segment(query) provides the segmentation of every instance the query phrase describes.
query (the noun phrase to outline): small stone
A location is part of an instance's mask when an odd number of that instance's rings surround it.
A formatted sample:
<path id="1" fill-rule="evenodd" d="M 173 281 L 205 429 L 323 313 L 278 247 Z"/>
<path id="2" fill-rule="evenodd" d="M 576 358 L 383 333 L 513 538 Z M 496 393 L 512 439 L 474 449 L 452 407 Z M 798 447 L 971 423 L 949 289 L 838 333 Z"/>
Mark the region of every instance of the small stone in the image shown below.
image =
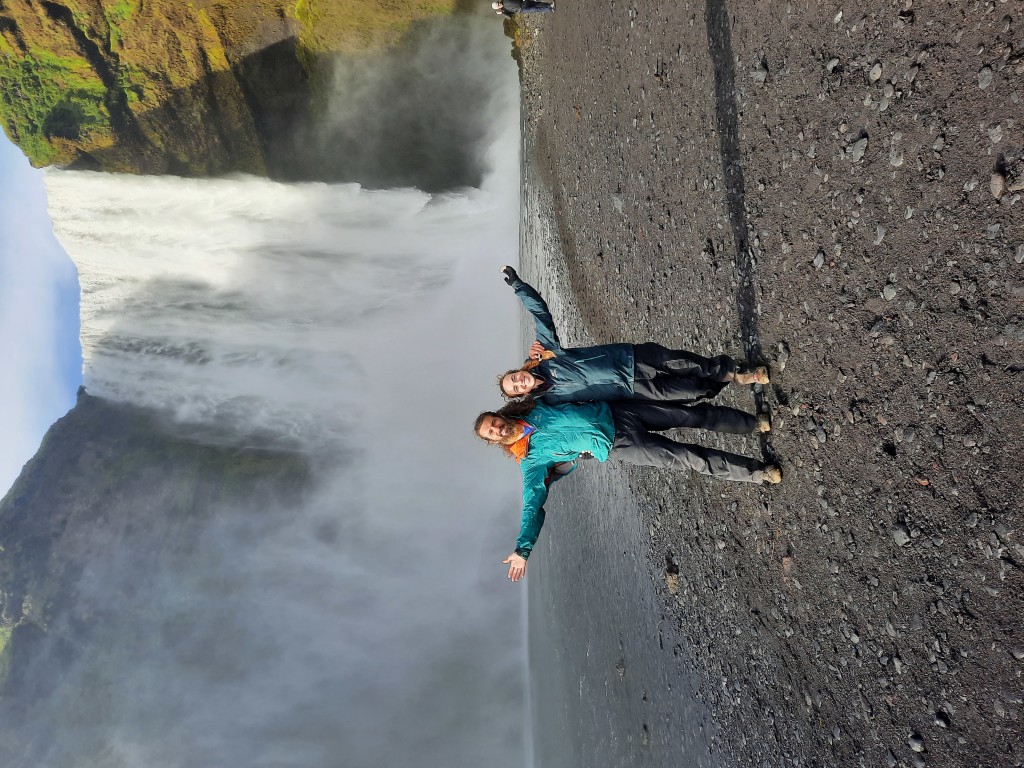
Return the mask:
<path id="1" fill-rule="evenodd" d="M 991 175 L 990 182 L 990 191 L 993 197 L 998 200 L 1004 196 L 1007 190 L 1007 184 L 1005 176 L 1001 172 L 996 172 Z"/>
<path id="2" fill-rule="evenodd" d="M 979 517 L 977 513 L 971 513 L 965 521 L 966 525 L 970 528 L 975 528 L 979 521 Z"/>
<path id="3" fill-rule="evenodd" d="M 1001 124 L 997 124 L 993 127 L 986 130 L 989 138 L 992 143 L 996 144 L 1000 142 L 1003 136 L 1003 133 Z"/>
<path id="4" fill-rule="evenodd" d="M 961 292 L 962 288 L 959 282 L 953 281 L 950 284 L 949 291 L 951 295 L 956 295 Z"/>
<path id="5" fill-rule="evenodd" d="M 934 719 L 934 723 L 939 727 L 946 729 L 950 728 L 951 722 L 949 716 L 945 711 L 940 710 L 935 712 Z"/>
<path id="6" fill-rule="evenodd" d="M 790 350 L 788 346 L 785 342 L 779 342 L 778 347 L 778 355 L 776 361 L 776 365 L 780 373 L 785 370 L 788 360 L 790 357 Z"/>
<path id="7" fill-rule="evenodd" d="M 819 250 L 814 259 L 812 263 L 815 269 L 819 269 L 823 266 L 824 262 L 824 253 Z"/>
<path id="8" fill-rule="evenodd" d="M 833 57 L 828 61 L 826 65 L 826 69 L 828 73 L 832 73 L 839 64 L 841 59 Z"/>
<path id="9" fill-rule="evenodd" d="M 759 67 L 751 71 L 751 76 L 754 81 L 759 85 L 764 85 L 766 81 L 768 73 L 764 68 Z"/>
<path id="10" fill-rule="evenodd" d="M 910 531 L 904 523 L 898 523 L 892 527 L 892 537 L 894 541 L 898 546 L 902 547 L 910 543 L 911 538 Z"/>
<path id="11" fill-rule="evenodd" d="M 926 760 L 920 755 L 916 754 L 912 756 L 911 761 L 913 768 L 926 768 Z"/>
<path id="12" fill-rule="evenodd" d="M 850 146 L 848 151 L 850 159 L 855 162 L 859 162 L 863 157 L 866 151 L 868 144 L 868 137 L 863 137 Z"/>
<path id="13" fill-rule="evenodd" d="M 881 244 L 886 234 L 886 228 L 881 225 L 876 225 L 876 234 L 873 243 L 873 245 L 877 246 Z"/>
<path id="14" fill-rule="evenodd" d="M 833 24 L 838 25 L 841 21 L 843 17 L 843 11 L 841 10 L 833 17 Z"/>
<path id="15" fill-rule="evenodd" d="M 926 487 L 930 485 L 930 480 L 924 475 L 920 473 L 914 474 L 914 479 L 917 484 L 921 486 Z"/>
<path id="16" fill-rule="evenodd" d="M 908 739 L 908 744 L 913 751 L 917 753 L 925 752 L 925 744 L 923 739 L 919 733 L 913 732 Z"/>
<path id="17" fill-rule="evenodd" d="M 1000 223 L 994 223 L 986 226 L 986 233 L 987 239 L 992 240 L 997 238 L 1000 230 Z"/>
<path id="18" fill-rule="evenodd" d="M 892 750 L 888 750 L 886 754 L 885 760 L 887 768 L 895 768 L 898 764 L 897 759 Z"/>
<path id="19" fill-rule="evenodd" d="M 882 72 L 882 67 L 881 63 L 876 63 L 872 67 L 869 73 L 869 79 L 871 83 L 877 82 L 881 78 Z"/>
<path id="20" fill-rule="evenodd" d="M 1014 258 L 1017 264 L 1024 263 L 1024 244 L 1017 246 Z"/>
<path id="21" fill-rule="evenodd" d="M 1024 646 L 1018 645 L 1011 648 L 1010 653 L 1017 661 L 1024 660 Z"/>
<path id="22" fill-rule="evenodd" d="M 897 294 L 897 290 L 892 284 L 887 284 L 883 289 L 882 293 L 884 300 L 890 301 L 894 300 Z"/>
<path id="23" fill-rule="evenodd" d="M 993 78 L 993 74 L 991 68 L 986 66 L 981 69 L 978 73 L 978 86 L 983 90 L 987 89 L 991 84 Z"/>

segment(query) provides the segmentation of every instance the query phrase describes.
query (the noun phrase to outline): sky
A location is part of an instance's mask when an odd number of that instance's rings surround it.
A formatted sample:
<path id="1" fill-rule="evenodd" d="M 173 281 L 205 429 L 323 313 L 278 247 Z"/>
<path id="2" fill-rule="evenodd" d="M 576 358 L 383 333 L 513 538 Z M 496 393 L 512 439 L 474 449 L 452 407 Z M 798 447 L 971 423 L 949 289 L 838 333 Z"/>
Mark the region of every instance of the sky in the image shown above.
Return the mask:
<path id="1" fill-rule="evenodd" d="M 25 464 L 36 451 L 48 427 L 74 405 L 76 392 L 81 380 L 81 354 L 78 340 L 79 294 L 75 267 L 55 238 L 47 210 L 42 171 L 31 167 L 21 151 L 0 131 L 0 358 L 3 367 L 0 376 L 0 435 L 0 494 L 5 494 Z"/>

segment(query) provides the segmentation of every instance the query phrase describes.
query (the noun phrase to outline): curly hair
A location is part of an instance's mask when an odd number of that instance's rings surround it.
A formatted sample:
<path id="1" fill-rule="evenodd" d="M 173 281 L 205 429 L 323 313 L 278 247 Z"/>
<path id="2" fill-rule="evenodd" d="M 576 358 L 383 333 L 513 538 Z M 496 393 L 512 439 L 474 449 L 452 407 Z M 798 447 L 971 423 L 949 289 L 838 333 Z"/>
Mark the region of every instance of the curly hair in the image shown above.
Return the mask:
<path id="1" fill-rule="evenodd" d="M 502 397 L 506 400 L 514 400 L 515 396 L 507 394 L 503 387 L 502 383 L 505 377 L 511 374 L 523 371 L 531 371 L 538 367 L 541 361 L 540 359 L 531 358 L 525 361 L 521 367 L 516 369 L 510 369 L 498 375 L 496 382 Z M 554 353 L 546 350 L 541 359 L 546 360 L 555 357 Z"/>
<path id="2" fill-rule="evenodd" d="M 479 431 L 484 419 L 489 416 L 494 416 L 505 419 L 520 419 L 530 413 L 537 404 L 533 398 L 527 397 L 522 399 L 510 402 L 497 411 L 486 411 L 479 414 L 474 423 L 474 434 L 480 439 L 489 444 L 498 445 L 507 456 L 514 457 L 507 446 L 491 442 L 480 436 Z"/>

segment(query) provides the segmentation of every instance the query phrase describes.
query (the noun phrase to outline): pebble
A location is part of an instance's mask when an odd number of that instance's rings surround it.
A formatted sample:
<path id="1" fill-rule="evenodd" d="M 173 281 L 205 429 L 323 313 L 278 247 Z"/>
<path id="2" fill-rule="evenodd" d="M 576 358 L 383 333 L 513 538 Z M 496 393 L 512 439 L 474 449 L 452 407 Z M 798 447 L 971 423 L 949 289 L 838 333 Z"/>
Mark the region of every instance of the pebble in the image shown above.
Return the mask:
<path id="1" fill-rule="evenodd" d="M 882 74 L 882 67 L 881 63 L 876 63 L 872 67 L 869 73 L 869 79 L 871 83 L 877 82 L 880 78 Z"/>
<path id="2" fill-rule="evenodd" d="M 864 137 L 855 142 L 848 150 L 850 158 L 855 162 L 861 161 L 866 151 L 868 144 L 868 138 Z"/>
<path id="3" fill-rule="evenodd" d="M 916 768 L 926 768 L 926 762 L 922 756 L 914 754 L 911 760 L 912 765 Z"/>
<path id="4" fill-rule="evenodd" d="M 897 759 L 892 750 L 888 750 L 885 759 L 887 768 L 895 768 L 898 764 Z"/>
<path id="5" fill-rule="evenodd" d="M 1004 196 L 1007 190 L 1007 184 L 1005 176 L 1001 172 L 996 172 L 991 175 L 990 184 L 990 191 L 994 198 L 998 200 Z"/>
<path id="6" fill-rule="evenodd" d="M 962 288 L 959 282 L 953 281 L 950 285 L 949 291 L 951 295 L 956 295 L 961 292 Z"/>
<path id="7" fill-rule="evenodd" d="M 997 238 L 1000 230 L 1000 223 L 994 223 L 986 226 L 986 233 L 987 239 L 992 240 Z"/>
<path id="8" fill-rule="evenodd" d="M 881 244 L 886 234 L 886 228 L 881 225 L 876 225 L 876 233 L 873 245 L 877 246 Z"/>
<path id="9" fill-rule="evenodd" d="M 987 133 L 991 142 L 995 144 L 1001 141 L 1003 133 L 1001 124 L 996 124 L 994 127 L 987 129 Z"/>
<path id="10" fill-rule="evenodd" d="M 950 728 L 951 722 L 947 713 L 941 710 L 935 712 L 934 718 L 934 722 L 936 726 L 946 729 Z"/>
<path id="11" fill-rule="evenodd" d="M 1024 262 L 1024 245 L 1018 245 L 1016 249 L 1015 256 L 1015 262 L 1019 264 Z"/>
<path id="12" fill-rule="evenodd" d="M 897 523 L 892 530 L 892 537 L 895 543 L 899 546 L 905 546 L 910 542 L 911 538 L 909 530 L 904 523 Z"/>
<path id="13" fill-rule="evenodd" d="M 1018 645 L 1012 648 L 1010 652 L 1013 657 L 1017 660 L 1024 660 L 1024 646 Z"/>
<path id="14" fill-rule="evenodd" d="M 979 521 L 979 517 L 977 513 L 971 513 L 966 520 L 966 525 L 970 528 L 976 527 Z"/>
<path id="15" fill-rule="evenodd" d="M 828 62 L 826 66 L 827 72 L 832 73 L 839 64 L 841 59 L 833 57 Z"/>
<path id="16" fill-rule="evenodd" d="M 987 89 L 990 85 L 993 78 L 992 69 L 986 66 L 981 69 L 978 73 L 978 86 L 983 90 Z"/>
<path id="17" fill-rule="evenodd" d="M 887 284 L 883 289 L 882 294 L 885 300 L 890 301 L 894 300 L 897 294 L 897 290 L 892 284 Z"/>
<path id="18" fill-rule="evenodd" d="M 785 370 L 786 365 L 790 356 L 790 350 L 788 346 L 785 342 L 780 342 L 778 345 L 778 354 L 776 364 L 780 373 Z"/>
<path id="19" fill-rule="evenodd" d="M 824 254 L 822 251 L 818 251 L 812 263 L 815 269 L 819 269 L 823 266 L 824 262 Z"/>
<path id="20" fill-rule="evenodd" d="M 915 732 L 910 735 L 907 743 L 914 752 L 920 753 L 925 751 L 925 744 L 923 739 L 919 733 Z"/>

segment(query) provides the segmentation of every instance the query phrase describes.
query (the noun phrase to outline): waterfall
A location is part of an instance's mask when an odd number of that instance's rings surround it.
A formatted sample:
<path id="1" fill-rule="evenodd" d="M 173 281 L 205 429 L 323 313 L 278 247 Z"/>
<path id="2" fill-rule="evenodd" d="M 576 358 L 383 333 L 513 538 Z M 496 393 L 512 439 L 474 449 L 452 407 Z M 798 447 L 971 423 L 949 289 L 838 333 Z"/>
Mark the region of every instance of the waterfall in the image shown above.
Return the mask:
<path id="1" fill-rule="evenodd" d="M 81 288 L 81 330 L 85 388 L 93 395 L 169 411 L 183 424 L 203 425 L 237 438 L 257 434 L 320 442 L 344 429 L 348 392 L 367 385 L 362 354 L 383 317 L 410 312 L 445 295 L 459 259 L 478 256 L 500 205 L 491 188 L 435 197 L 412 189 L 368 191 L 356 185 L 284 184 L 253 177 L 209 180 L 135 176 L 51 170 L 45 174 L 48 197 L 56 234 L 77 266 Z"/>

